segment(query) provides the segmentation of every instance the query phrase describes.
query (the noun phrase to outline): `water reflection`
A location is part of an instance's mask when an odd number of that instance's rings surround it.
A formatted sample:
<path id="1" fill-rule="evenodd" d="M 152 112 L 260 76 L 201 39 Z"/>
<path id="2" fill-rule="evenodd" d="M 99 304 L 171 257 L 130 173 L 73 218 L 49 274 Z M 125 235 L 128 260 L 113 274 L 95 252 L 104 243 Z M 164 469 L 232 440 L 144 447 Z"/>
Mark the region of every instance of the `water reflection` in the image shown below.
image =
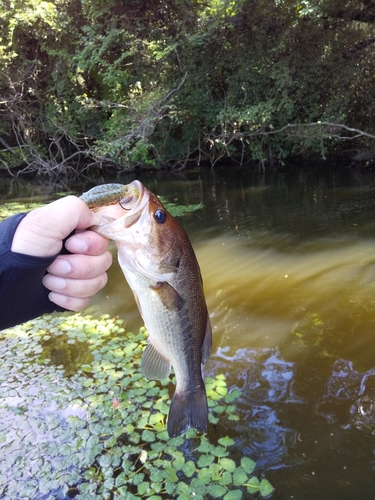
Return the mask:
<path id="1" fill-rule="evenodd" d="M 346 426 L 353 426 L 361 431 L 375 433 L 375 386 L 374 382 L 375 368 L 362 373 L 354 369 L 352 362 L 342 359 L 334 362 L 332 373 L 327 384 L 327 389 L 322 401 L 319 405 L 318 411 L 322 416 L 327 418 L 331 422 L 335 422 L 335 414 L 332 410 L 332 402 L 336 402 L 336 408 L 339 408 L 338 400 L 347 411 L 347 421 Z M 330 408 L 326 416 L 325 411 L 326 407 Z M 347 408 L 346 402 L 350 404 L 349 411 Z"/>
<path id="2" fill-rule="evenodd" d="M 270 468 L 286 466 L 285 458 L 287 454 L 289 444 L 297 439 L 296 431 L 285 427 L 280 418 L 276 404 L 303 404 L 304 400 L 295 395 L 293 387 L 295 372 L 295 363 L 283 360 L 277 349 L 268 349 L 258 350 L 242 348 L 232 355 L 228 354 L 229 348 L 219 348 L 205 370 L 211 376 L 218 371 L 225 374 L 234 386 L 241 389 L 242 393 L 237 406 L 241 415 L 240 422 L 233 427 L 238 438 L 238 442 L 245 454 L 254 458 L 260 466 Z"/>

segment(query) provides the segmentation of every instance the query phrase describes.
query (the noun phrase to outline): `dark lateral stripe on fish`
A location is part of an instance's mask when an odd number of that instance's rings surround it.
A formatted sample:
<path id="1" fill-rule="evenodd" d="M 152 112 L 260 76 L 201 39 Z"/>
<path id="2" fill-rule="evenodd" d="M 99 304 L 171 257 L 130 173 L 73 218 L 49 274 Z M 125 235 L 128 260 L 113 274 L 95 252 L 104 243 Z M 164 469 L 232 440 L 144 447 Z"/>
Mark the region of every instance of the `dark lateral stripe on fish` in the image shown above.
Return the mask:
<path id="1" fill-rule="evenodd" d="M 190 428 L 195 428 L 198 432 L 202 433 L 206 432 L 208 424 L 208 407 L 205 389 L 203 381 L 201 388 L 193 392 L 181 394 L 175 392 L 172 399 L 168 419 L 168 433 L 170 437 L 177 437 Z"/>

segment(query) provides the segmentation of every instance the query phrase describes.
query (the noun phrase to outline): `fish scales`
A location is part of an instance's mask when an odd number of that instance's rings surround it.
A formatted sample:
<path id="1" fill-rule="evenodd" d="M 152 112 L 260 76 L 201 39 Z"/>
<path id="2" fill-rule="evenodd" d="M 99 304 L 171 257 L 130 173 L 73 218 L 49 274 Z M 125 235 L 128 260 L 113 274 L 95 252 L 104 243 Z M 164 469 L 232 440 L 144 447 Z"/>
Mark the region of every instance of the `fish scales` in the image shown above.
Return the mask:
<path id="1" fill-rule="evenodd" d="M 163 379 L 169 376 L 171 366 L 173 366 L 176 378 L 176 389 L 171 402 L 168 420 L 168 431 L 170 436 L 175 436 L 192 427 L 201 432 L 206 432 L 208 421 L 208 413 L 207 402 L 201 367 L 207 361 L 211 351 L 212 333 L 203 291 L 203 286 L 199 266 L 189 239 L 182 227 L 166 210 L 158 198 L 144 187 L 138 180 L 121 188 L 112 185 L 106 201 L 111 207 L 94 208 L 97 214 L 102 216 L 102 222 L 94 228 L 98 233 L 114 240 L 117 246 L 119 262 L 128 283 L 134 294 L 139 310 L 149 334 L 149 342 L 145 350 L 142 361 L 142 370 L 147 378 Z M 102 202 L 97 200 L 97 193 L 105 192 L 105 186 L 95 187 L 96 207 Z M 85 196 L 85 202 L 90 201 L 90 190 Z M 118 204 L 119 193 L 122 198 Z"/>

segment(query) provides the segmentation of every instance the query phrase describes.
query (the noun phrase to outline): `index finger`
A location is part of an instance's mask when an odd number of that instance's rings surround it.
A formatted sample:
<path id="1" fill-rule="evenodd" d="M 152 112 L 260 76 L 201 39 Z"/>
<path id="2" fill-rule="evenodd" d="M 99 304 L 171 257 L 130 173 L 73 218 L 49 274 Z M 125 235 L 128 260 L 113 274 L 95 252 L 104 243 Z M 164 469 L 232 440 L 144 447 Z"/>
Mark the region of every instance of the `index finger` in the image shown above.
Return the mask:
<path id="1" fill-rule="evenodd" d="M 109 241 L 108 239 L 91 230 L 80 232 L 74 234 L 69 238 L 65 242 L 65 248 L 70 252 L 76 254 L 81 254 L 95 256 L 100 255 L 106 251 L 108 247 Z"/>

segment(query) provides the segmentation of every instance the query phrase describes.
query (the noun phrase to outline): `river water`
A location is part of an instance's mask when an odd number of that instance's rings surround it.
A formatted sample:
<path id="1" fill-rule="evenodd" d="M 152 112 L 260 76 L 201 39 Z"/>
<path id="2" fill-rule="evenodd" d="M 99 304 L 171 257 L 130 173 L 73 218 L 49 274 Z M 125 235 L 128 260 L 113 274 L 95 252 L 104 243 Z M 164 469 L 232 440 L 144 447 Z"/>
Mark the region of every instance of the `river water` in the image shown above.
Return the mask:
<path id="1" fill-rule="evenodd" d="M 238 387 L 243 392 L 236 406 L 241 419 L 226 431 L 236 440 L 239 456 L 249 455 L 275 487 L 274 499 L 375 499 L 375 175 L 335 169 L 306 168 L 302 171 L 278 172 L 264 176 L 245 169 L 228 167 L 211 170 L 194 169 L 173 174 L 144 173 L 137 176 L 150 190 L 172 202 L 185 205 L 202 204 L 201 208 L 179 218 L 194 246 L 202 271 L 208 308 L 213 328 L 213 353 L 205 368 L 205 375 L 226 374 L 229 387 Z M 127 321 L 126 330 L 136 331 L 142 324 L 131 293 L 116 261 L 109 272 L 109 284 L 94 300 L 92 311 L 120 316 Z M 96 181 L 131 182 L 133 175 Z"/>

